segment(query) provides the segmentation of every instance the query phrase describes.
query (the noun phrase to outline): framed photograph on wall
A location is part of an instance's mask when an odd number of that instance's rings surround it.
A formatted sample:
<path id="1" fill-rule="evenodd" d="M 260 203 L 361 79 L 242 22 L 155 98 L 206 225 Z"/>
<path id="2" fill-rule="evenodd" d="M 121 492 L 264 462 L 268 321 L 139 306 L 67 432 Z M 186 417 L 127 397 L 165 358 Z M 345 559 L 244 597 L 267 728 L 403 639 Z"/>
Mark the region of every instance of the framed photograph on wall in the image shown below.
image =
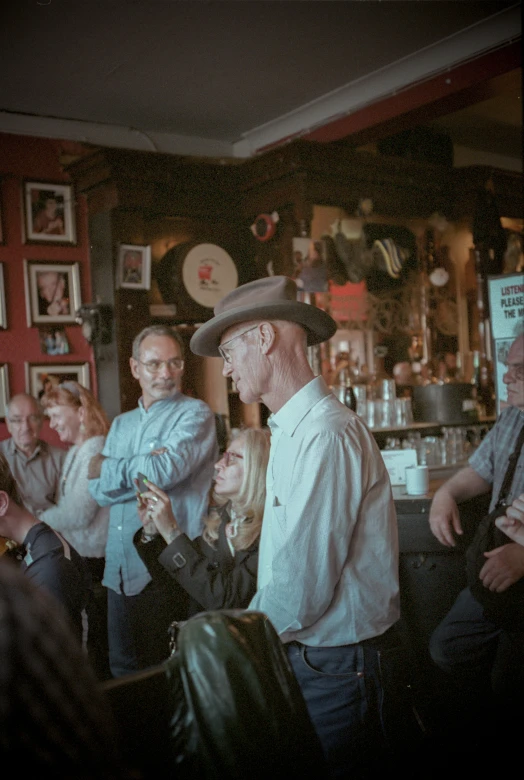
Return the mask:
<path id="1" fill-rule="evenodd" d="M 45 393 L 65 381 L 75 381 L 87 388 L 90 389 L 90 383 L 89 362 L 78 364 L 39 364 L 25 363 L 26 377 L 26 392 L 40 400 Z"/>
<path id="2" fill-rule="evenodd" d="M 26 308 L 28 326 L 54 324 L 68 324 L 76 323 L 75 313 L 81 305 L 79 263 L 74 263 L 24 260 L 25 274 Z"/>
<path id="3" fill-rule="evenodd" d="M 70 345 L 64 327 L 60 325 L 50 325 L 52 326 L 39 327 L 39 334 L 40 346 L 42 354 L 51 355 L 58 355 L 69 354 L 71 351 Z"/>
<path id="4" fill-rule="evenodd" d="M 23 187 L 25 241 L 29 242 L 76 245 L 76 230 L 73 187 L 67 184 L 58 184 L 42 182 L 25 181 Z"/>
<path id="5" fill-rule="evenodd" d="M 117 287 L 121 288 L 150 290 L 151 282 L 151 246 L 120 244 L 118 249 L 117 268 Z"/>
<path id="6" fill-rule="evenodd" d="M 0 329 L 3 329 L 7 328 L 6 306 L 5 295 L 4 275 L 3 270 L 3 263 L 0 263 Z"/>
<path id="7" fill-rule="evenodd" d="M 8 377 L 7 364 L 0 364 L 0 418 L 5 418 L 7 409 L 7 404 L 9 400 L 9 394 Z"/>

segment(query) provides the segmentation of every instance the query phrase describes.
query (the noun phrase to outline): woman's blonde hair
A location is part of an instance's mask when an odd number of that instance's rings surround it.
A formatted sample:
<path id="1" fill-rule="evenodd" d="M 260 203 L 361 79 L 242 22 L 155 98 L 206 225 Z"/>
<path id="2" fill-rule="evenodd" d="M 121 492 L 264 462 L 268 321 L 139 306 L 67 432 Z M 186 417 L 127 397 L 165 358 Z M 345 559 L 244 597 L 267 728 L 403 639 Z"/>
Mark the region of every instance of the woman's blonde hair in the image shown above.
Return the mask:
<path id="1" fill-rule="evenodd" d="M 110 423 L 102 406 L 89 390 L 77 382 L 67 380 L 43 395 L 40 402 L 44 409 L 54 406 L 67 406 L 77 410 L 83 408 L 85 412 L 83 423 L 85 430 L 85 439 L 100 435 L 105 436 L 109 432 Z"/>
<path id="2" fill-rule="evenodd" d="M 235 550 L 244 550 L 249 548 L 260 535 L 266 494 L 266 473 L 269 455 L 270 440 L 268 431 L 260 428 L 247 428 L 240 431 L 234 441 L 243 440 L 244 444 L 243 462 L 244 472 L 241 486 L 238 495 L 230 500 L 233 512 L 240 518 L 236 535 L 230 539 Z M 218 538 L 218 531 L 221 521 L 219 512 L 214 509 L 206 519 L 203 534 L 203 539 L 214 547 Z"/>

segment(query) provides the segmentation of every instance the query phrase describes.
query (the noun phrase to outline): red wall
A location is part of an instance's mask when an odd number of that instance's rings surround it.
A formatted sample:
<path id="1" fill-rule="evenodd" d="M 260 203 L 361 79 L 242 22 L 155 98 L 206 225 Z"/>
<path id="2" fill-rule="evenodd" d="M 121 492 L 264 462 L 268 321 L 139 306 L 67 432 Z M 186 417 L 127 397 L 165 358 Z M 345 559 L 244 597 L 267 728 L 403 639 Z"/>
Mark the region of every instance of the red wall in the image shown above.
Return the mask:
<path id="1" fill-rule="evenodd" d="M 70 354 L 55 356 L 43 354 L 40 347 L 38 327 L 27 327 L 24 274 L 24 259 L 35 260 L 79 262 L 82 303 L 91 301 L 91 287 L 87 225 L 87 205 L 83 196 L 77 197 L 75 214 L 77 246 L 23 244 L 23 180 L 28 179 L 39 182 L 68 183 L 70 179 L 63 169 L 61 160 L 81 152 L 81 147 L 71 142 L 5 134 L 0 134 L 0 207 L 2 216 L 3 242 L 0 246 L 0 261 L 3 265 L 7 318 L 7 328 L 0 331 L 0 362 L 8 365 L 9 396 L 25 391 L 25 363 L 51 364 L 80 363 L 89 362 L 91 389 L 97 393 L 93 351 L 83 337 L 79 325 L 66 325 L 65 329 L 70 346 Z M 55 445 L 60 443 L 55 433 L 50 430 L 46 421 L 41 435 Z M 0 440 L 7 438 L 8 434 L 4 421 L 0 418 Z"/>

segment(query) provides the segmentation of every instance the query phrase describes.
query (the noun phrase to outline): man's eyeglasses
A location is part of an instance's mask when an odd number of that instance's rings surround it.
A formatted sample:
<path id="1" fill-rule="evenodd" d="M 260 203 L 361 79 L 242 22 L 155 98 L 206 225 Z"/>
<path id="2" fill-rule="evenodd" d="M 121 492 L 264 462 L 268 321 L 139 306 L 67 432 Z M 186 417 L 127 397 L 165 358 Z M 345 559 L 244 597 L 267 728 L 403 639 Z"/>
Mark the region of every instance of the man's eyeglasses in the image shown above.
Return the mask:
<path id="1" fill-rule="evenodd" d="M 512 373 L 516 380 L 520 381 L 524 380 L 524 364 L 520 362 L 515 362 L 513 363 L 505 363 L 506 374 Z"/>
<path id="2" fill-rule="evenodd" d="M 231 357 L 228 352 L 235 347 L 230 346 L 233 342 L 250 332 L 258 328 L 258 324 L 246 330 L 235 336 L 231 339 L 218 347 L 218 351 L 226 364 L 231 364 Z"/>
<path id="3" fill-rule="evenodd" d="M 144 362 L 139 360 L 137 361 L 144 366 L 149 373 L 154 374 L 159 373 L 164 363 L 170 371 L 181 370 L 184 366 L 184 360 L 181 358 L 173 358 L 165 361 L 157 360 L 152 360 Z"/>
<path id="4" fill-rule="evenodd" d="M 42 418 L 40 415 L 30 415 L 25 418 L 16 417 L 8 418 L 11 425 L 15 426 L 19 426 L 25 422 L 32 424 L 37 424 L 41 422 Z"/>
<path id="5" fill-rule="evenodd" d="M 223 454 L 222 459 L 227 467 L 232 464 L 237 462 L 237 460 L 243 459 L 243 455 L 230 451 L 226 450 Z"/>

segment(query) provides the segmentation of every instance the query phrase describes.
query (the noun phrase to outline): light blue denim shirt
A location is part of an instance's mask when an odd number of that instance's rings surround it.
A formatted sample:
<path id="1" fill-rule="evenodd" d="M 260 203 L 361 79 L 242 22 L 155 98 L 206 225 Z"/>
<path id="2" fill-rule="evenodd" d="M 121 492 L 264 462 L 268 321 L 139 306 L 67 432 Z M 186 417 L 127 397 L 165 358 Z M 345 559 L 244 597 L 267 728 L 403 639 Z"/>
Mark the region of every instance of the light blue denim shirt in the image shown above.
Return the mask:
<path id="1" fill-rule="evenodd" d="M 312 646 L 327 647 L 349 644 L 382 634 L 399 619 L 399 555 L 397 521 L 389 476 L 374 438 L 360 418 L 339 402 L 321 377 L 317 377 L 296 393 L 268 422 L 272 432 L 266 483 L 266 502 L 259 550 L 258 589 L 248 608 L 266 613 L 283 642 L 296 640 Z"/>
<path id="2" fill-rule="evenodd" d="M 127 595 L 138 595 L 152 579 L 134 547 L 133 536 L 141 526 L 137 511 L 136 490 L 133 480 L 140 472 L 170 495 L 173 510 L 180 528 L 192 539 L 201 533 L 214 471 L 214 465 L 218 458 L 215 419 L 212 410 L 202 401 L 177 393 L 174 397 L 157 401 L 146 411 L 140 399 L 137 409 L 116 417 L 112 424 L 103 450 L 104 460 L 99 478 L 88 482 L 90 493 L 101 506 L 110 506 L 110 516 L 103 584 L 118 593 L 123 592 Z M 151 456 L 152 451 L 165 447 L 167 452 Z"/>

